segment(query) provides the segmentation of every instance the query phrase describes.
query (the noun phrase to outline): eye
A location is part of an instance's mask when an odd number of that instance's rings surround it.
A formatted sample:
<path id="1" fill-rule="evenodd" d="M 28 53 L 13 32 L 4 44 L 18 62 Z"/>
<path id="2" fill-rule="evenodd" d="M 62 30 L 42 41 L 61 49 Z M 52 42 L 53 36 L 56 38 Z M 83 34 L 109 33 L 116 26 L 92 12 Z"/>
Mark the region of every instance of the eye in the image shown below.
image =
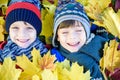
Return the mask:
<path id="1" fill-rule="evenodd" d="M 64 32 L 61 33 L 63 34 L 67 34 L 69 32 L 66 31 Z"/>
<path id="2" fill-rule="evenodd" d="M 12 27 L 10 28 L 16 30 L 19 29 L 18 27 L 14 26 L 15 27 Z"/>
<path id="3" fill-rule="evenodd" d="M 82 32 L 82 30 L 76 30 L 76 32 Z"/>
<path id="4" fill-rule="evenodd" d="M 33 30 L 35 29 L 31 27 L 27 27 L 28 30 Z"/>

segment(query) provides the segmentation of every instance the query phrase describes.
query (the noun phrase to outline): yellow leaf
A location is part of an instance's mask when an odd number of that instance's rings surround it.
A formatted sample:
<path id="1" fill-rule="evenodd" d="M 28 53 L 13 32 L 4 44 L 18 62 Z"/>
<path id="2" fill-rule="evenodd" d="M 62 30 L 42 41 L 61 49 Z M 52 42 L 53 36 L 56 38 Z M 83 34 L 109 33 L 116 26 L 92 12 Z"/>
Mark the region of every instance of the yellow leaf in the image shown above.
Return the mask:
<path id="1" fill-rule="evenodd" d="M 34 75 L 32 78 L 32 80 L 40 80 L 38 75 Z"/>
<path id="2" fill-rule="evenodd" d="M 5 39 L 4 34 L 6 33 L 5 30 L 5 21 L 2 16 L 1 18 L 0 16 L 0 41 L 4 41 Z"/>
<path id="3" fill-rule="evenodd" d="M 41 74 L 38 75 L 39 72 L 40 72 L 40 69 L 34 64 L 33 64 L 25 55 L 16 57 L 17 59 L 17 65 L 21 67 L 23 70 L 23 72 L 22 72 L 19 80 L 27 80 L 32 79 L 32 76 L 36 74 L 37 74 L 39 77 L 40 75 Z"/>
<path id="4" fill-rule="evenodd" d="M 109 4 L 110 4 L 111 0 L 105 0 L 107 1 L 103 0 L 88 0 L 88 4 L 85 6 L 83 7 L 85 7 L 85 11 L 86 11 L 88 16 L 95 21 L 100 24 L 101 25 L 95 24 L 99 26 L 103 25 L 102 15 L 104 10 L 105 10 L 106 6 L 107 8 Z M 99 22 L 97 22 L 97 21 L 98 21 Z"/>
<path id="5" fill-rule="evenodd" d="M 83 71 L 83 66 L 79 66 L 77 63 L 73 63 L 70 70 L 64 69 L 64 72 L 67 77 L 68 75 L 68 79 L 71 80 L 90 80 L 91 76 L 90 78 L 90 71 L 87 71 L 85 74 Z"/>
<path id="6" fill-rule="evenodd" d="M 104 21 L 105 27 L 107 30 L 108 31 L 116 37 L 119 37 L 120 39 L 120 12 L 119 10 L 116 14 L 114 11 L 110 6 L 109 8 L 107 8 L 104 12 L 104 14 L 102 18 Z"/>
<path id="7" fill-rule="evenodd" d="M 120 66 L 120 50 L 117 50 L 118 45 L 119 43 L 115 40 L 111 40 L 109 44 L 108 45 L 108 41 L 105 45 L 104 50 L 104 54 L 101 60 L 100 61 L 100 65 L 104 71 L 105 69 L 106 68 L 110 71 L 112 71 L 110 72 L 114 71 L 115 68 L 119 68 Z"/>
<path id="8" fill-rule="evenodd" d="M 8 2 L 8 0 L 0 0 L 0 8 L 2 5 L 7 6 Z"/>
<path id="9" fill-rule="evenodd" d="M 39 65 L 42 70 L 47 69 L 51 69 L 52 71 L 55 67 L 55 66 L 54 62 L 56 58 L 55 59 L 55 55 L 51 55 L 50 52 L 50 51 L 42 57 L 39 61 Z"/>
<path id="10" fill-rule="evenodd" d="M 42 8 L 42 16 L 41 14 L 42 18 L 42 24 L 43 28 L 41 34 L 41 35 L 45 35 L 46 39 L 46 43 L 49 44 L 51 44 L 50 38 L 52 37 L 53 29 L 53 25 L 54 17 L 53 19 L 55 11 L 56 7 L 56 6 L 50 3 L 46 0 L 43 0 L 43 4 L 44 8 Z M 56 1 L 57 0 L 55 0 L 55 1 Z"/>
<path id="11" fill-rule="evenodd" d="M 75 0 L 85 6 L 88 4 L 88 0 Z"/>
<path id="12" fill-rule="evenodd" d="M 44 69 L 42 73 L 41 72 L 42 76 L 42 80 L 58 80 L 57 75 L 56 75 L 49 69 Z"/>
<path id="13" fill-rule="evenodd" d="M 41 59 L 40 51 L 34 48 L 33 49 L 31 52 L 32 56 L 32 63 L 36 65 L 38 68 L 39 66 L 38 67 L 39 62 L 40 57 Z"/>
<path id="14" fill-rule="evenodd" d="M 64 62 L 56 62 L 55 65 L 56 63 L 56 67 L 54 71 L 56 74 L 57 72 L 58 80 L 69 80 L 67 76 L 65 74 L 63 70 L 64 70 L 64 68 L 68 69 L 69 71 L 70 67 L 70 62 L 67 60 L 62 61 Z"/>
<path id="15" fill-rule="evenodd" d="M 12 58 L 5 58 L 3 65 L 0 66 L 0 80 L 18 80 L 19 76 L 20 78 L 21 70 L 20 69 L 16 69 L 15 66 L 16 65 L 14 60 L 13 62 L 11 59 Z"/>

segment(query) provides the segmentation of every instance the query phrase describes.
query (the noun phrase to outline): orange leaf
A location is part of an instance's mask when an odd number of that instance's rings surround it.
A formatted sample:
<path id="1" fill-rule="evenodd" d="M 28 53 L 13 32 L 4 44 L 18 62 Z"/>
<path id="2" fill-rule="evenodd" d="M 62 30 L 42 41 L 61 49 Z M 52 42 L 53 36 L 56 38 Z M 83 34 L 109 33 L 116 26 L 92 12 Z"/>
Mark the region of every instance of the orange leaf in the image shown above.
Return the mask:
<path id="1" fill-rule="evenodd" d="M 53 70 L 55 67 L 54 60 L 55 62 L 55 56 L 54 55 L 50 55 L 50 50 L 46 55 L 42 56 L 44 57 L 40 59 L 39 62 L 40 67 L 43 71 L 45 69 L 49 69 Z"/>

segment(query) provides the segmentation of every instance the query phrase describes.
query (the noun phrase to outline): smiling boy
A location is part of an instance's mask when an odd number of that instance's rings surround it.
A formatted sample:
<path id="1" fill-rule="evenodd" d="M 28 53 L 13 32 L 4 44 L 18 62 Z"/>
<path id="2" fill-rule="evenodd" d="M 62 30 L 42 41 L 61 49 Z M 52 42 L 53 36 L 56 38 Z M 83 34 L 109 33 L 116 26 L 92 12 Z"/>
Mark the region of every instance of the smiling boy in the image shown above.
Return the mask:
<path id="1" fill-rule="evenodd" d="M 8 7 L 6 14 L 6 31 L 7 31 L 9 35 L 8 36 L 7 43 L 1 51 L 0 49 L 0 62 L 3 62 L 6 57 L 10 57 L 14 60 L 16 60 L 16 56 L 20 56 L 25 55 L 29 58 L 28 59 L 32 60 L 31 50 L 32 52 L 33 48 L 35 48 L 40 51 L 41 54 L 39 55 L 42 55 L 48 51 L 44 44 L 40 40 L 38 37 L 40 35 L 42 28 L 40 13 L 40 7 L 41 9 L 40 2 L 39 0 L 11 0 L 11 1 Z"/>

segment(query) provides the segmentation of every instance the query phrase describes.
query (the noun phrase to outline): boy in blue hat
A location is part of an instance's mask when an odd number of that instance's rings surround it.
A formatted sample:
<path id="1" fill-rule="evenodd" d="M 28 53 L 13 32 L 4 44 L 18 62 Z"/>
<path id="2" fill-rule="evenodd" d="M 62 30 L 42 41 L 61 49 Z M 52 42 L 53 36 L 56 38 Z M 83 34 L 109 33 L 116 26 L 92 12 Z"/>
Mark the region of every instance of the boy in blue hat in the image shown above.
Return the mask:
<path id="1" fill-rule="evenodd" d="M 6 19 L 5 17 L 6 23 L 6 30 L 9 34 L 8 38 L 7 43 L 1 51 L 0 49 L 0 62 L 3 62 L 5 57 L 11 57 L 14 61 L 16 58 L 16 56 L 20 56 L 24 54 L 25 55 L 31 60 L 32 59 L 31 50 L 32 52 L 33 48 L 35 48 L 40 51 L 41 55 L 42 55 L 48 51 L 44 44 L 40 41 L 38 37 L 41 32 L 42 28 L 41 22 L 40 11 L 40 4 L 39 0 L 11 0 L 11 1 L 8 7 L 6 14 Z"/>

